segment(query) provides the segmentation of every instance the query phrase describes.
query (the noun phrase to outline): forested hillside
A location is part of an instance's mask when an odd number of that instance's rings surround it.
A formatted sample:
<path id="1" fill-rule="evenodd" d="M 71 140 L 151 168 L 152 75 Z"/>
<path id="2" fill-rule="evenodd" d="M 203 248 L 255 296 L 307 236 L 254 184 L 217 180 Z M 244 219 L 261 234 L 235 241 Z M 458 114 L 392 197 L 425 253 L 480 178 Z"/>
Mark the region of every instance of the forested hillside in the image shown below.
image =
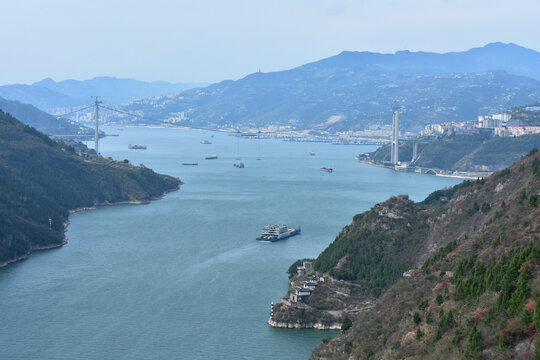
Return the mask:
<path id="1" fill-rule="evenodd" d="M 0 111 L 0 266 L 17 259 L 26 257 L 32 250 L 59 246 L 64 243 L 64 225 L 68 218 L 69 210 L 103 204 L 128 201 L 133 202 L 144 202 L 158 197 L 167 192 L 178 188 L 181 183 L 179 179 L 157 174 L 150 169 L 143 167 L 135 167 L 127 163 L 98 158 L 93 160 L 77 156 L 74 149 L 63 142 L 51 140 L 48 136 L 20 122 L 10 115 Z M 52 221 L 49 229 L 49 217 Z"/>
<path id="2" fill-rule="evenodd" d="M 32 105 L 12 100 L 8 100 L 0 97 L 0 110 L 1 110 L 12 115 L 22 122 L 37 129 L 42 132 L 53 135 L 94 135 L 94 130 L 82 125 L 73 123 L 67 119 L 63 118 L 58 118 L 42 111 Z"/>
<path id="3" fill-rule="evenodd" d="M 418 146 L 418 157 L 414 164 L 415 166 L 455 171 L 497 171 L 510 165 L 534 147 L 540 148 L 540 134 L 526 135 L 518 137 L 496 137 L 486 132 L 478 134 L 462 134 L 446 135 L 434 140 L 424 141 L 420 140 Z M 413 142 L 401 142 L 399 151 L 400 161 L 410 162 L 413 154 Z M 377 162 L 390 161 L 390 144 L 378 148 L 370 157 Z"/>
<path id="4" fill-rule="evenodd" d="M 535 356 L 536 337 L 540 330 L 540 184 L 540 152 L 534 149 L 506 170 L 495 173 L 484 180 L 466 181 L 459 185 L 433 193 L 421 203 L 407 205 L 409 209 L 402 212 L 392 211 L 391 204 L 396 200 L 390 200 L 355 218 L 352 225 L 346 227 L 329 248 L 323 252 L 315 262 L 316 269 L 340 277 L 343 271 L 354 276 L 349 280 L 359 284 L 368 290 L 383 280 L 386 285 L 393 283 L 376 302 L 374 306 L 359 312 L 343 314 L 354 324 L 340 336 L 321 345 L 311 356 L 315 359 L 530 359 L 540 357 L 540 345 Z M 409 266 L 419 270 L 409 272 L 410 277 L 396 276 L 392 270 L 396 253 L 395 248 L 400 246 L 404 247 L 404 259 L 409 258 L 407 247 L 414 247 L 418 250 L 410 256 Z M 419 237 L 412 241 L 405 236 L 404 226 L 413 228 L 422 224 L 429 228 L 425 231 L 414 231 Z M 385 229 L 383 238 L 375 238 L 369 233 L 370 227 L 381 226 Z M 370 216 L 371 221 L 362 221 Z M 377 269 L 378 262 L 384 265 Z"/>

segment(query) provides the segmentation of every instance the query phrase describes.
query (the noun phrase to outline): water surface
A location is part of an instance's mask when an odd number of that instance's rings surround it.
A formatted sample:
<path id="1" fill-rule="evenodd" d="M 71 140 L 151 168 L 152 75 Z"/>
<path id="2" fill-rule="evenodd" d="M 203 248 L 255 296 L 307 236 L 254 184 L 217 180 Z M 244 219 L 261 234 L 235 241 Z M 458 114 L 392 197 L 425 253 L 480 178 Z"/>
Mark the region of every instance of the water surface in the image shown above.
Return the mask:
<path id="1" fill-rule="evenodd" d="M 337 332 L 272 329 L 267 324 L 270 301 L 278 302 L 287 290 L 286 268 L 298 258 L 315 257 L 333 240 L 343 226 L 350 223 L 352 217 L 393 195 L 406 194 L 418 202 L 434 190 L 455 184 L 458 180 L 418 174 L 402 173 L 358 163 L 353 159 L 358 153 L 373 150 L 371 146 L 340 146 L 312 143 L 291 143 L 274 140 L 237 139 L 226 134 L 166 129 L 127 128 L 121 132 L 115 127 L 105 131 L 121 135 L 104 139 L 100 144 L 103 155 L 131 161 L 180 178 L 185 182 L 181 189 L 147 205 L 120 205 L 74 214 L 67 232 L 68 244 L 61 248 L 32 254 L 28 260 L 0 269 L 0 357 L 7 359 L 263 359 L 305 359 L 323 338 Z M 255 242 L 261 228 L 271 222 L 302 226 L 302 235 L 274 243 Z M 147 145 L 147 150 L 127 150 L 129 143 Z M 238 156 L 246 164 L 244 170 L 233 167 Z M 333 167 L 335 172 L 329 175 L 319 170 L 322 166 Z M 203 160 L 212 153 L 220 155 L 218 160 Z M 196 162 L 200 166 L 182 166 L 181 162 Z M 211 140 L 211 145 L 200 144 L 203 139 Z"/>

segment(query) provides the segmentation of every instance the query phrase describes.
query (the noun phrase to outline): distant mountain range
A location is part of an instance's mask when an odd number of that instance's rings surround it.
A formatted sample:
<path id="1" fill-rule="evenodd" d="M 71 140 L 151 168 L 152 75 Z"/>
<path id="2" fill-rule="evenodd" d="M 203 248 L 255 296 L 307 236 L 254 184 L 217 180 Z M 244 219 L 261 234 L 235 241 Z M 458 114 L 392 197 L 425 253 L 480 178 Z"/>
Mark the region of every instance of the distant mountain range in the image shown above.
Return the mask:
<path id="1" fill-rule="evenodd" d="M 5 98 L 31 104 L 45 111 L 53 111 L 60 108 L 85 105 L 91 102 L 90 96 L 102 96 L 107 97 L 107 102 L 118 104 L 126 103 L 139 98 L 144 98 L 181 91 L 192 88 L 207 85 L 202 83 L 171 83 L 163 81 L 146 82 L 132 79 L 121 79 L 113 77 L 96 77 L 92 79 L 83 81 L 75 80 L 66 80 L 57 82 L 49 78 L 44 79 L 31 85 L 17 84 L 0 86 L 0 96 Z"/>
<path id="2" fill-rule="evenodd" d="M 52 135 L 94 135 L 94 130 L 84 126 L 75 123 L 65 118 L 58 118 L 45 112 L 40 110 L 34 106 L 29 104 L 24 104 L 18 101 L 8 100 L 0 97 L 0 108 L 3 112 L 8 113 L 15 117 L 25 124 L 31 126 L 40 131 Z"/>
<path id="3" fill-rule="evenodd" d="M 236 81 L 227 80 L 204 88 L 192 89 L 176 94 L 133 101 L 124 109 L 144 115 L 147 119 L 130 119 L 135 123 L 159 123 L 165 121 L 183 125 L 247 127 L 262 127 L 270 125 L 288 125 L 303 129 L 347 130 L 364 128 L 368 124 L 387 124 L 391 122 L 391 111 L 393 100 L 398 100 L 403 108 L 401 119 L 403 128 L 417 130 L 426 124 L 459 119 L 474 119 L 479 115 L 488 114 L 540 100 L 540 53 L 514 44 L 493 43 L 463 52 L 437 53 L 401 51 L 391 54 L 364 52 L 343 52 L 338 55 L 289 70 L 270 73 L 255 73 Z"/>

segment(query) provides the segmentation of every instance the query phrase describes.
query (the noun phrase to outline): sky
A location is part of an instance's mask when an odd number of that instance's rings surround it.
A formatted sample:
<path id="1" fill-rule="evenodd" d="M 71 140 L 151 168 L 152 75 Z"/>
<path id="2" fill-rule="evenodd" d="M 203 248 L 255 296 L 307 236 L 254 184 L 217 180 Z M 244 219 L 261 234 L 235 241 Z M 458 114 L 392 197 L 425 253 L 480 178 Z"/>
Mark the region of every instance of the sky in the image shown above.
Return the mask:
<path id="1" fill-rule="evenodd" d="M 338 54 L 342 51 L 369 51 L 391 53 L 401 50 L 445 52 L 462 51 L 496 41 L 511 42 L 539 51 L 540 43 L 538 28 L 539 0 L 175 0 L 128 0 L 96 0 L 90 1 L 68 0 L 1 0 L 0 5 L 1 24 L 0 29 L 0 85 L 14 83 L 31 83 L 49 76 L 57 81 L 68 79 L 84 80 L 97 76 L 112 76 L 150 81 L 157 80 L 212 83 L 227 79 L 237 79 L 259 70 L 266 72 L 283 70 Z"/>

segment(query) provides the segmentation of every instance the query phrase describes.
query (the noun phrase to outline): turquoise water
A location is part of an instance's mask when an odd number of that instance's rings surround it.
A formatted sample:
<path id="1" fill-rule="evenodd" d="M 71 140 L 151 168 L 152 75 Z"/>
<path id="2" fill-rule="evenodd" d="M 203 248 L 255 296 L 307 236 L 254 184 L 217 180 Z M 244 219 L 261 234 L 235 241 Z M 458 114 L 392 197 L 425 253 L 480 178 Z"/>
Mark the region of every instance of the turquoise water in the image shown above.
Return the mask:
<path id="1" fill-rule="evenodd" d="M 166 129 L 126 128 L 123 132 L 111 127 L 106 132 L 121 134 L 100 142 L 103 155 L 145 165 L 158 171 L 180 177 L 185 183 L 180 190 L 147 205 L 120 205 L 74 214 L 67 232 L 68 244 L 62 248 L 34 253 L 26 260 L 0 270 L 0 359 L 305 359 L 324 337 L 335 336 L 336 332 L 272 329 L 267 324 L 271 300 L 277 303 L 287 290 L 286 268 L 298 258 L 314 257 L 329 244 L 354 215 L 393 195 L 407 193 L 415 200 L 420 200 L 434 190 L 455 184 L 457 180 L 417 174 L 399 173 L 358 163 L 353 159 L 358 153 L 373 150 L 371 146 L 339 146 L 311 143 L 291 143 L 274 140 L 237 139 L 228 135 Z M 276 222 L 302 226 L 302 234 L 276 243 L 255 242 L 263 225 Z M 245 164 L 244 170 L 232 167 L 238 153 Z M 147 144 L 148 150 L 127 150 L 129 144 Z M 329 175 L 318 170 L 323 166 L 333 167 L 335 172 Z M 200 166 L 181 166 L 182 162 L 198 161 Z M 212 153 L 220 155 L 218 160 L 203 160 Z M 211 145 L 199 144 L 204 138 L 213 141 Z M 259 148 L 262 160 L 256 160 Z"/>

